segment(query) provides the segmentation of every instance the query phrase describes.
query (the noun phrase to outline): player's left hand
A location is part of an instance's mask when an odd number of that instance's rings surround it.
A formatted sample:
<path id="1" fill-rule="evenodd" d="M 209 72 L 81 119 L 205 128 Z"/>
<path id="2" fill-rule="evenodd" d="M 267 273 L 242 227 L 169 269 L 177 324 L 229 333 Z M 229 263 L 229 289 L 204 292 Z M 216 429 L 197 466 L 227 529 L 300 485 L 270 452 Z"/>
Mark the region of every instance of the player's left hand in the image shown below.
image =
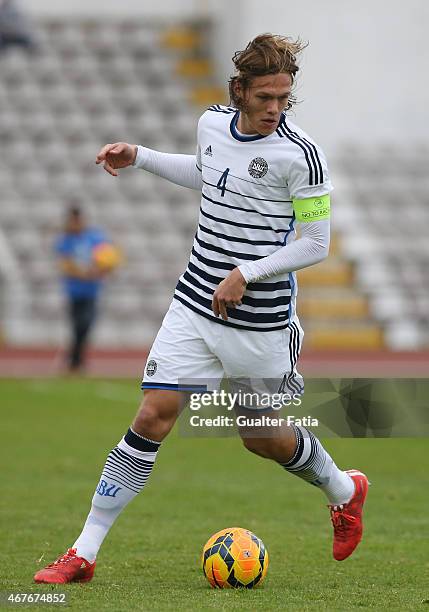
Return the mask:
<path id="1" fill-rule="evenodd" d="M 235 268 L 218 286 L 213 294 L 212 307 L 213 312 L 217 316 L 221 315 L 223 320 L 228 320 L 227 307 L 232 308 L 241 305 L 242 301 L 241 301 L 247 284 L 243 276 L 238 268 Z"/>

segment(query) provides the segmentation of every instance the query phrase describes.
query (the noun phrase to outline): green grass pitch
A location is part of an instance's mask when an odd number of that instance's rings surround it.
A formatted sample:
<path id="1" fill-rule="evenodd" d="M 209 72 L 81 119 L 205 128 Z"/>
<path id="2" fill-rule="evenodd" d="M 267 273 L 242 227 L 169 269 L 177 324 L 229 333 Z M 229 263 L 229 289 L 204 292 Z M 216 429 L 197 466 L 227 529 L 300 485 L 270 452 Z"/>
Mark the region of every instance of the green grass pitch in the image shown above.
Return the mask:
<path id="1" fill-rule="evenodd" d="M 67 585 L 57 590 L 67 590 L 72 610 L 229 610 L 429 610 L 428 572 L 429 528 L 427 516 L 429 457 L 426 439 L 330 439 L 325 444 L 341 467 L 364 469 L 372 482 L 365 510 L 365 539 L 350 560 L 339 563 L 331 558 L 331 528 L 325 499 L 321 492 L 283 471 L 279 466 L 246 452 L 238 439 L 203 439 L 181 438 L 175 430 L 163 445 L 147 488 L 121 515 L 102 547 L 94 580 L 86 585 Z M 72 544 L 87 514 L 92 494 L 107 454 L 125 432 L 140 400 L 139 383 L 127 381 L 65 380 L 0 381 L 2 434 L 1 507 L 1 590 L 51 592 L 55 587 L 33 585 L 32 574 Z M 258 590 L 211 590 L 203 575 L 199 563 L 202 546 L 212 533 L 227 526 L 241 526 L 251 529 L 263 540 L 271 555 L 266 583 Z"/>

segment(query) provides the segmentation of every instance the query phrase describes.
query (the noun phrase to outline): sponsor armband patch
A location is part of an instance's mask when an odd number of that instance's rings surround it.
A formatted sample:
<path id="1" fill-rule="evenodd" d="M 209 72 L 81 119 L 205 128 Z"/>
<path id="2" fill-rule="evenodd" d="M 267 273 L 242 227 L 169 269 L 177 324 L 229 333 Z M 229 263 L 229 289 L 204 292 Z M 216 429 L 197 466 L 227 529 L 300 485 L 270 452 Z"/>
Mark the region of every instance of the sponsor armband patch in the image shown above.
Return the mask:
<path id="1" fill-rule="evenodd" d="M 330 218 L 330 194 L 325 194 L 327 195 L 302 199 L 293 199 L 293 207 L 296 219 L 299 222 L 308 222 L 326 219 Z"/>

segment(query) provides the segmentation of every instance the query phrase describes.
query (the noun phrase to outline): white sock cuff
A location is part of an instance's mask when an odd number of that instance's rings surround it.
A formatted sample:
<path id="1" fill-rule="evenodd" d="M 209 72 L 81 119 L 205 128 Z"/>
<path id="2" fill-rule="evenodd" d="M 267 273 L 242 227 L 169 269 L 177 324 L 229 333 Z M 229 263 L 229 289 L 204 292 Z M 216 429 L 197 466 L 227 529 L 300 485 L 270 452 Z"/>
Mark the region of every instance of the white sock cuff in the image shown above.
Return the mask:
<path id="1" fill-rule="evenodd" d="M 123 437 L 117 445 L 118 448 L 130 455 L 140 459 L 144 459 L 146 461 L 154 463 L 158 452 L 151 452 L 141 451 L 132 447 L 125 441 L 125 437 Z"/>

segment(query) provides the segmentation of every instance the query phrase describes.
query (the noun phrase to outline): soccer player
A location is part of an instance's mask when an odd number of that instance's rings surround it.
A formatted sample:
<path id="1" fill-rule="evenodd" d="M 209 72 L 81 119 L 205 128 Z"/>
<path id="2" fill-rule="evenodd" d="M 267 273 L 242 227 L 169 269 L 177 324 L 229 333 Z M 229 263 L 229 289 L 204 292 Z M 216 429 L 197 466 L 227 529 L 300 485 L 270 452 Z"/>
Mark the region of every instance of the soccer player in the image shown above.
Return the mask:
<path id="1" fill-rule="evenodd" d="M 223 378 L 277 379 L 279 388 L 302 392 L 302 381 L 296 369 L 303 334 L 296 312 L 296 270 L 321 262 L 328 255 L 329 241 L 330 182 L 325 157 L 314 141 L 288 119 L 286 112 L 293 104 L 292 88 L 298 68 L 296 58 L 303 45 L 280 36 L 263 33 L 232 57 L 237 73 L 230 81 L 231 106 L 213 105 L 199 119 L 197 156 L 160 153 L 140 146 L 120 142 L 103 146 L 95 161 L 116 177 L 118 169 L 130 166 L 142 168 L 175 183 L 202 191 L 199 223 L 187 269 L 179 279 L 171 305 L 151 349 L 143 378 L 144 399 L 130 428 L 108 456 L 93 497 L 91 508 L 81 534 L 66 553 L 34 576 L 36 582 L 54 583 L 91 580 L 100 546 L 119 513 L 145 486 L 163 441 L 175 423 L 185 393 L 194 390 L 183 380 L 209 381 Z M 316 437 L 303 426 L 280 427 L 273 436 L 242 436 L 246 449 L 280 464 L 285 470 L 321 489 L 327 497 L 334 531 L 333 556 L 341 561 L 351 554 L 362 538 L 362 510 L 368 487 L 367 477 L 357 470 L 341 471 Z M 299 223 L 301 235 L 295 240 L 295 229 Z"/>

